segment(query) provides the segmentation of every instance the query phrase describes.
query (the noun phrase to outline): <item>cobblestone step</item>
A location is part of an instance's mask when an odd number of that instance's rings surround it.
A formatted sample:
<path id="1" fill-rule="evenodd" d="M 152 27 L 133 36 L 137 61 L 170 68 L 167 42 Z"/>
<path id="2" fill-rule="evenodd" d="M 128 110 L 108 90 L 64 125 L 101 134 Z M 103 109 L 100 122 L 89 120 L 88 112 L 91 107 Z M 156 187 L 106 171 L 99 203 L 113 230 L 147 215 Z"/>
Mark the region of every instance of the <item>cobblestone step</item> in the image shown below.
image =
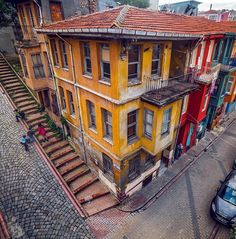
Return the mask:
<path id="1" fill-rule="evenodd" d="M 27 122 L 28 124 L 32 123 L 36 120 L 43 119 L 45 119 L 44 115 L 46 114 L 38 112 L 34 114 L 33 114 L 27 118 Z"/>
<path id="2" fill-rule="evenodd" d="M 6 64 L 0 64 L 0 70 L 7 69 L 12 69 Z"/>
<path id="3" fill-rule="evenodd" d="M 18 82 L 19 83 L 12 83 L 4 84 L 4 86 L 6 90 L 11 89 L 15 87 L 21 87 L 22 85 L 22 84 Z"/>
<path id="4" fill-rule="evenodd" d="M 79 169 L 73 170 L 76 171 L 72 173 L 74 174 L 71 173 L 70 175 L 66 175 L 66 177 L 64 177 L 65 180 L 68 184 L 72 182 L 82 176 L 86 174 L 90 173 L 90 169 L 85 165 L 84 164 L 83 160 L 82 162 L 81 160 L 81 164 Z M 81 166 L 82 164 L 82 168 Z"/>
<path id="5" fill-rule="evenodd" d="M 66 164 L 61 167 L 58 168 L 58 170 L 62 177 L 63 177 L 74 170 L 79 168 L 82 164 L 83 166 L 83 161 L 79 160 L 74 160 L 76 161 L 70 162 Z"/>
<path id="6" fill-rule="evenodd" d="M 16 77 L 14 73 L 11 71 L 5 73 L 1 72 L 0 75 L 0 77 L 2 77 L 6 78 L 10 76 L 12 76 Z"/>
<path id="7" fill-rule="evenodd" d="M 32 106 L 37 104 L 34 100 L 30 100 L 32 101 L 18 103 L 17 106 L 19 108 L 23 108 L 27 106 Z"/>
<path id="8" fill-rule="evenodd" d="M 72 183 L 71 182 L 70 187 L 75 195 L 79 193 L 81 191 L 87 187 L 88 187 L 97 181 L 98 181 L 98 177 L 95 176 L 91 174 L 87 174 L 89 175 L 84 175 L 79 179 L 81 180 L 75 180 L 77 181 Z"/>
<path id="9" fill-rule="evenodd" d="M 67 149 L 59 150 L 59 152 L 57 152 L 53 153 L 50 157 L 51 160 L 53 161 L 57 159 L 61 158 L 69 153 L 74 152 L 74 150 L 70 147 L 65 148 Z"/>
<path id="10" fill-rule="evenodd" d="M 12 79 L 8 80 L 1 80 L 3 83 L 3 85 L 6 85 L 8 82 L 11 83 L 16 83 L 20 82 L 16 79 Z M 7 83 L 5 83 L 6 81 Z"/>
<path id="11" fill-rule="evenodd" d="M 59 167 L 74 160 L 79 159 L 79 157 L 77 153 L 76 152 L 72 152 L 68 154 L 62 158 L 58 159 L 54 161 L 53 162 L 56 167 Z"/>
<path id="12" fill-rule="evenodd" d="M 12 93 L 10 92 L 15 92 L 19 90 L 26 90 L 24 86 L 20 86 L 16 87 L 13 87 L 9 89 L 5 88 L 7 91 L 7 92 Z"/>
<path id="13" fill-rule="evenodd" d="M 105 190 L 107 191 L 91 194 L 93 195 L 89 195 L 83 198 L 78 200 L 80 203 L 81 204 L 88 203 L 88 202 L 92 203 L 92 201 L 96 199 L 107 195 L 111 193 L 110 192 L 109 190 Z"/>
<path id="14" fill-rule="evenodd" d="M 45 144 L 44 144 L 43 148 L 46 149 L 50 146 L 62 141 L 62 139 L 58 138 L 54 138 L 56 139 L 51 139 L 50 141 Z"/>
<path id="15" fill-rule="evenodd" d="M 17 90 L 9 90 L 8 92 L 11 97 L 14 96 L 19 93 L 27 93 L 27 90 L 23 87 Z"/>
<path id="16" fill-rule="evenodd" d="M 24 92 L 15 94 L 10 97 L 13 99 L 13 100 L 21 97 L 26 97 L 27 96 L 31 97 L 32 96 L 28 93 L 29 92 L 25 93 L 25 90 Z"/>
<path id="17" fill-rule="evenodd" d="M 10 76 L 1 76 L 3 78 L 4 77 L 4 80 L 7 81 L 12 79 L 16 79 L 18 78 L 14 75 Z"/>
<path id="18" fill-rule="evenodd" d="M 35 120 L 32 122 L 28 124 L 33 128 L 36 126 L 40 125 L 38 124 L 43 124 L 44 126 L 47 125 L 46 119 L 45 118 L 42 118 Z"/>
<path id="19" fill-rule="evenodd" d="M 28 109 L 30 110 L 24 111 L 27 116 L 30 116 L 34 114 L 39 112 L 38 108 L 33 107 L 33 108 Z"/>
<path id="20" fill-rule="evenodd" d="M 69 144 L 68 141 L 61 141 L 58 143 L 56 143 L 51 146 L 49 146 L 46 150 L 46 151 L 48 154 L 52 154 L 57 151 L 66 147 L 70 145 Z"/>
<path id="21" fill-rule="evenodd" d="M 33 99 L 29 96 L 26 96 L 22 97 L 18 97 L 12 101 L 14 101 L 14 103 L 18 104 L 16 103 L 20 103 L 23 102 L 28 101 Z"/>
<path id="22" fill-rule="evenodd" d="M 50 142 L 50 139 L 55 138 L 57 138 L 57 134 L 55 132 L 49 131 L 47 133 L 47 137 Z M 42 138 L 39 138 L 39 142 L 42 143 L 43 143 L 43 140 Z M 35 134 L 39 137 L 37 133 Z M 43 146 L 45 144 L 41 145 Z"/>

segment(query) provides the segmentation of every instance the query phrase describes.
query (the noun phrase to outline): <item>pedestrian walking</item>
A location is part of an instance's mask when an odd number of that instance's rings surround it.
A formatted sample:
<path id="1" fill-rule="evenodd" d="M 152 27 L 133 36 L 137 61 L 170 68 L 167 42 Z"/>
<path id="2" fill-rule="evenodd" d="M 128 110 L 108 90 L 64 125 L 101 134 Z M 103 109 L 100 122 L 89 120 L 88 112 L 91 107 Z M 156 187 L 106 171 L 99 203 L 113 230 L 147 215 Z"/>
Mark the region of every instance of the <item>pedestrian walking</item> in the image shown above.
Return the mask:
<path id="1" fill-rule="evenodd" d="M 29 151 L 27 142 L 26 135 L 24 135 L 20 138 L 20 142 L 23 146 L 24 144 L 25 151 Z"/>
<path id="2" fill-rule="evenodd" d="M 43 142 L 44 142 L 48 141 L 47 134 L 46 136 L 46 131 L 43 125 L 40 123 L 38 126 L 38 134 L 42 136 L 43 138 Z"/>
<path id="3" fill-rule="evenodd" d="M 16 122 L 19 122 L 19 118 L 25 120 L 26 118 L 25 117 L 25 113 L 24 112 L 19 110 L 20 109 L 17 109 L 13 112 L 15 112 Z"/>
<path id="4" fill-rule="evenodd" d="M 35 133 L 31 126 L 30 126 L 28 131 L 27 134 L 27 142 L 31 143 L 34 142 L 35 138 L 34 140 L 34 135 Z"/>

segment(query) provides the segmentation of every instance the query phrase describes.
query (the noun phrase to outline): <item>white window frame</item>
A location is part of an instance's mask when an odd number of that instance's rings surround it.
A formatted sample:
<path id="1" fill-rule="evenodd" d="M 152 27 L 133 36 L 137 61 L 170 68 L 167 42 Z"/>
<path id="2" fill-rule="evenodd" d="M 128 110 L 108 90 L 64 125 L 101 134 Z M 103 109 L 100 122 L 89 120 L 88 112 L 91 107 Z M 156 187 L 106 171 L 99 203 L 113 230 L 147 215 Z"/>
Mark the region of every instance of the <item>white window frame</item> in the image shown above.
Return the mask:
<path id="1" fill-rule="evenodd" d="M 73 96 L 72 92 L 67 90 L 67 94 L 69 106 L 70 115 L 74 117 L 75 115 L 75 107 L 74 103 Z"/>
<path id="2" fill-rule="evenodd" d="M 229 76 L 229 78 L 226 90 L 226 94 L 230 95 L 231 94 L 234 81 L 234 78 L 231 76 Z M 229 86 L 230 84 L 230 88 L 229 90 Z"/>
<path id="3" fill-rule="evenodd" d="M 206 95 L 204 97 L 204 102 L 202 110 L 202 112 L 206 110 L 207 105 L 208 101 L 208 93 L 206 93 Z"/>
<path id="4" fill-rule="evenodd" d="M 91 55 L 90 46 L 89 42 L 83 42 L 82 45 L 83 50 L 84 62 L 83 60 L 84 64 L 84 68 L 83 66 L 84 72 L 84 73 L 82 74 L 90 76 L 92 75 L 92 68 Z M 87 60 L 91 61 L 90 62 L 91 68 L 91 72 L 89 71 L 88 70 Z M 86 56 L 86 47 L 88 50 L 89 56 Z"/>
<path id="5" fill-rule="evenodd" d="M 138 116 L 138 110 L 134 110 L 130 112 L 127 115 L 127 139 L 128 143 L 130 143 L 137 138 L 137 132 Z M 130 124 L 128 123 L 129 119 L 129 115 L 131 114 L 134 115 L 135 113 L 135 122 L 130 123 Z M 129 136 L 129 128 L 134 127 L 135 125 L 135 135 L 131 136 Z"/>
<path id="6" fill-rule="evenodd" d="M 134 47 L 138 47 L 138 61 L 130 62 L 129 57 L 129 56 L 128 57 L 128 84 L 139 83 L 140 83 L 141 79 L 141 46 L 137 44 L 135 45 L 131 45 L 129 50 L 128 49 L 128 56 L 131 51 L 132 51 Z M 129 77 L 129 66 L 131 65 L 137 65 L 137 76 L 133 77 Z"/>
<path id="7" fill-rule="evenodd" d="M 59 58 L 57 46 L 56 41 L 55 39 L 52 39 L 50 40 L 52 53 L 53 58 L 53 62 L 54 66 L 59 67 Z"/>
<path id="8" fill-rule="evenodd" d="M 89 121 L 89 128 L 91 128 L 95 130 L 97 129 L 96 118 L 95 104 L 89 100 L 87 100 L 87 109 Z"/>
<path id="9" fill-rule="evenodd" d="M 153 111 L 148 109 L 144 109 L 144 136 L 145 136 L 150 139 L 152 139 L 153 129 L 153 125 L 154 113 Z M 150 134 L 147 130 L 148 125 L 151 129 L 151 133 Z M 149 119 L 148 115 L 150 115 L 151 119 L 151 122 L 148 122 L 148 117 Z"/>
<path id="10" fill-rule="evenodd" d="M 162 128 L 161 131 L 161 136 L 164 136 L 169 134 L 170 132 L 171 121 L 172 113 L 172 107 L 167 109 L 163 112 Z"/>
<path id="11" fill-rule="evenodd" d="M 66 111 L 66 102 L 65 97 L 64 90 L 60 85 L 59 87 L 59 91 L 61 102 L 62 110 L 65 111 Z"/>
<path id="12" fill-rule="evenodd" d="M 154 58 L 154 55 L 152 51 L 152 64 L 151 69 L 151 75 L 155 78 L 161 77 L 161 52 L 162 48 L 160 44 L 157 44 L 153 45 L 153 51 L 155 47 L 159 48 L 159 54 L 158 58 Z M 158 66 L 156 70 L 156 73 L 153 73 L 152 71 L 153 71 L 152 67 L 153 69 L 153 64 L 154 62 L 158 62 Z"/>
<path id="13" fill-rule="evenodd" d="M 106 138 L 112 141 L 113 137 L 112 119 L 112 113 L 109 111 L 105 109 L 102 109 L 103 120 L 103 124 L 104 130 L 103 129 L 104 138 Z M 110 118 L 110 122 L 109 120 Z"/>
<path id="14" fill-rule="evenodd" d="M 111 74 L 110 61 L 110 48 L 109 44 L 105 43 L 101 43 L 100 46 L 100 58 L 101 74 L 101 81 L 104 81 L 110 83 Z M 109 72 L 109 77 L 107 76 L 105 76 L 104 71 L 104 64 L 109 64 L 110 74 Z M 108 51 L 109 51 L 109 61 L 103 59 L 103 50 Z"/>
<path id="15" fill-rule="evenodd" d="M 61 49 L 62 63 L 62 67 L 66 69 L 68 69 L 69 64 L 68 63 L 68 59 L 66 50 L 66 46 L 65 42 L 61 40 L 60 43 Z"/>

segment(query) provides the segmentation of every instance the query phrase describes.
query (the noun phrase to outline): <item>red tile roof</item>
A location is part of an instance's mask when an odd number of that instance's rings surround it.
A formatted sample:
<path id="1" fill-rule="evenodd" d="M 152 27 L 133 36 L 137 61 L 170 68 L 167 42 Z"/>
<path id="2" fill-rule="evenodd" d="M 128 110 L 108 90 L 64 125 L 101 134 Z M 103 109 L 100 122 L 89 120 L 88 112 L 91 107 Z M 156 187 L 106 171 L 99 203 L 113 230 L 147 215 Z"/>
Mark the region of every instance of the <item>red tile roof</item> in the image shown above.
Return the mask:
<path id="1" fill-rule="evenodd" d="M 195 17 L 169 13 L 165 13 L 146 9 L 142 9 L 126 5 L 125 6 L 121 6 L 111 9 L 83 16 L 77 16 L 58 22 L 45 25 L 37 31 L 41 32 L 71 32 L 75 31 L 84 32 L 100 32 L 102 33 L 109 29 L 117 30 L 140 31 L 140 35 L 144 35 L 148 32 L 152 35 L 151 33 L 180 34 L 198 35 L 209 34 L 221 34 L 227 32 L 236 32 L 236 29 L 230 25 L 222 25 L 213 21 L 200 17 Z"/>

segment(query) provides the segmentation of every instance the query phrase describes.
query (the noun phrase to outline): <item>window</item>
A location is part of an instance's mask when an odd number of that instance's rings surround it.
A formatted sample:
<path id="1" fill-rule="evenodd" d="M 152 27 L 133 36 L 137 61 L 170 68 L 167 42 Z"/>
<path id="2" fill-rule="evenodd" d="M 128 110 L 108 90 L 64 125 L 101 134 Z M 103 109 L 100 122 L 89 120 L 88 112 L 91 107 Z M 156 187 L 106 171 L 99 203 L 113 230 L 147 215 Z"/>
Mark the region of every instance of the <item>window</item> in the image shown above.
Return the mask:
<path id="1" fill-rule="evenodd" d="M 65 96 L 63 88 L 59 86 L 59 91 L 61 102 L 61 106 L 63 111 L 64 110 L 65 112 L 66 108 L 66 103 Z"/>
<path id="2" fill-rule="evenodd" d="M 36 79 L 39 78 L 44 78 L 45 76 L 44 70 L 40 54 L 35 54 L 31 55 L 33 66 L 34 74 Z"/>
<path id="3" fill-rule="evenodd" d="M 144 167 L 145 165 L 145 170 L 149 168 L 155 164 L 155 156 L 151 155 L 152 154 L 147 153 L 145 163 Z"/>
<path id="4" fill-rule="evenodd" d="M 148 138 L 152 138 L 152 132 L 153 122 L 153 118 L 154 112 L 150 110 L 145 109 L 144 112 L 144 135 L 148 137 Z"/>
<path id="5" fill-rule="evenodd" d="M 202 111 L 204 111 L 206 109 L 208 100 L 208 93 L 207 93 L 204 98 L 204 103 Z"/>
<path id="6" fill-rule="evenodd" d="M 102 44 L 100 45 L 101 63 L 101 78 L 103 81 L 110 82 L 110 52 L 109 45 L 107 44 Z"/>
<path id="7" fill-rule="evenodd" d="M 219 51 L 220 47 L 220 41 L 217 41 L 216 45 L 215 46 L 214 56 L 213 59 L 214 61 L 218 60 Z"/>
<path id="8" fill-rule="evenodd" d="M 230 55 L 231 51 L 230 51 L 232 48 L 233 39 L 231 38 L 229 38 L 228 41 L 227 47 L 225 55 L 225 57 L 228 57 L 226 58 L 230 57 Z"/>
<path id="9" fill-rule="evenodd" d="M 108 138 L 112 140 L 112 114 L 108 111 L 104 109 L 102 109 L 103 118 L 104 126 L 104 137 Z"/>
<path id="10" fill-rule="evenodd" d="M 141 70 L 140 63 L 140 46 L 138 45 L 132 45 L 129 50 L 128 53 L 128 83 L 136 83 L 140 81 L 140 68 Z"/>
<path id="11" fill-rule="evenodd" d="M 24 33 L 28 33 L 27 25 L 26 18 L 24 13 L 24 9 L 20 6 L 19 7 L 20 17 L 22 22 L 21 27 L 22 25 L 23 31 Z"/>
<path id="12" fill-rule="evenodd" d="M 74 116 L 75 114 L 75 109 L 73 100 L 73 96 L 71 92 L 69 91 L 67 91 L 68 101 L 69 103 L 70 115 Z"/>
<path id="13" fill-rule="evenodd" d="M 92 101 L 87 101 L 88 114 L 89 118 L 89 127 L 95 129 L 96 129 L 96 121 L 95 108 L 94 103 L 90 102 Z"/>
<path id="14" fill-rule="evenodd" d="M 131 181 L 135 179 L 140 173 L 140 154 L 137 154 L 134 158 L 129 160 L 129 170 L 128 177 L 129 181 Z"/>
<path id="15" fill-rule="evenodd" d="M 188 107 L 189 95 L 186 95 L 184 98 L 183 106 L 182 113 L 182 114 L 186 113 Z"/>
<path id="16" fill-rule="evenodd" d="M 105 174 L 109 174 L 108 175 L 113 177 L 113 166 L 112 159 L 105 154 L 103 154 L 103 169 Z"/>
<path id="17" fill-rule="evenodd" d="M 23 67 L 24 75 L 26 77 L 28 77 L 28 72 L 26 63 L 26 59 L 24 55 L 25 54 L 21 54 L 21 59 Z"/>
<path id="18" fill-rule="evenodd" d="M 128 112 L 127 123 L 127 133 L 128 143 L 130 142 L 137 137 L 137 110 L 135 110 L 133 111 L 129 113 Z"/>
<path id="19" fill-rule="evenodd" d="M 152 57 L 152 65 L 151 74 L 154 75 L 161 76 L 161 46 L 159 45 L 155 45 L 153 46 Z"/>
<path id="20" fill-rule="evenodd" d="M 59 111 L 57 99 L 56 95 L 53 93 L 51 94 L 52 102 L 52 110 L 55 115 L 59 115 Z"/>
<path id="21" fill-rule="evenodd" d="M 51 19 L 52 22 L 57 21 L 63 20 L 64 19 L 62 11 L 62 6 L 60 2 L 49 1 L 51 2 L 49 3 L 50 7 Z"/>
<path id="22" fill-rule="evenodd" d="M 28 4 L 27 9 L 28 15 L 30 23 L 29 30 L 30 28 L 30 33 L 32 34 L 31 37 L 34 37 L 35 35 L 34 27 L 35 27 L 33 16 L 32 11 L 30 6 Z"/>
<path id="23" fill-rule="evenodd" d="M 61 49 L 62 58 L 63 68 L 68 68 L 68 60 L 66 50 L 66 46 L 64 41 L 60 41 Z"/>
<path id="24" fill-rule="evenodd" d="M 83 43 L 83 47 L 84 61 L 84 74 L 91 75 L 92 73 L 91 61 L 90 54 L 90 50 L 89 43 Z"/>
<path id="25" fill-rule="evenodd" d="M 166 110 L 165 109 L 163 117 L 162 128 L 161 135 L 169 134 L 171 120 L 171 116 L 172 108 L 170 108 Z"/>
<path id="26" fill-rule="evenodd" d="M 50 65 L 49 59 L 46 52 L 42 53 L 44 54 L 45 61 L 47 62 L 48 72 L 48 77 L 51 78 L 52 78 L 52 71 Z"/>
<path id="27" fill-rule="evenodd" d="M 226 93 L 229 94 L 231 93 L 232 86 L 234 81 L 234 78 L 229 76 L 228 85 L 227 83 Z"/>
<path id="28" fill-rule="evenodd" d="M 57 48 L 56 44 L 56 40 L 54 39 L 53 39 L 49 42 L 51 42 L 51 47 L 52 53 L 54 64 L 55 66 L 59 66 L 59 60 Z"/>

